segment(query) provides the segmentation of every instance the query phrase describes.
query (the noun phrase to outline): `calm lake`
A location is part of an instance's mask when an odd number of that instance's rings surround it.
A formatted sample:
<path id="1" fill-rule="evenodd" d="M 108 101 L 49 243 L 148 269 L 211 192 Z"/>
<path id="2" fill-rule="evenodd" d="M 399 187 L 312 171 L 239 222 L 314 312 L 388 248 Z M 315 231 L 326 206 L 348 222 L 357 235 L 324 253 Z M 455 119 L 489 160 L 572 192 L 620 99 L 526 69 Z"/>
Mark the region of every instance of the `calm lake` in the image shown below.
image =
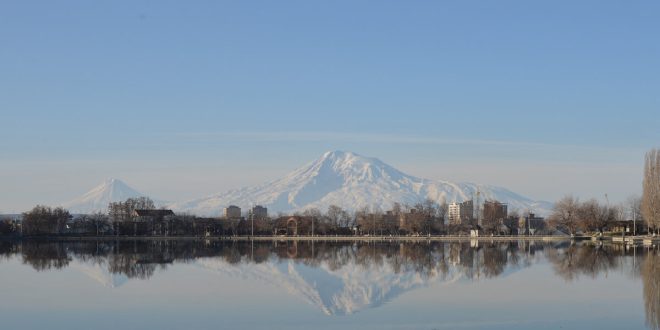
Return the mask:
<path id="1" fill-rule="evenodd" d="M 462 328 L 521 329 L 595 328 L 606 329 L 659 329 L 660 319 L 660 254 L 657 247 L 628 247 L 590 243 L 525 241 L 498 242 L 478 241 L 450 242 L 385 242 L 203 241 L 150 240 L 146 241 L 20 242 L 0 241 L 0 329 L 241 329 L 451 329 Z"/>

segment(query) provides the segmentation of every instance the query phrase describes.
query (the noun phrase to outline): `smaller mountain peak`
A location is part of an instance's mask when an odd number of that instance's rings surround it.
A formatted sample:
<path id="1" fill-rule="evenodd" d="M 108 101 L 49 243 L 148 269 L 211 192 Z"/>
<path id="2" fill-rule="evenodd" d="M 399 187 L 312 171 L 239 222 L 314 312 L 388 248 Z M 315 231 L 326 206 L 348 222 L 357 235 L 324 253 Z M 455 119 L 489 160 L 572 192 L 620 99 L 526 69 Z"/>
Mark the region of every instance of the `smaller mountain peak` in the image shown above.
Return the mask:
<path id="1" fill-rule="evenodd" d="M 102 190 L 134 190 L 126 184 L 126 183 L 119 179 L 110 177 L 112 178 L 110 178 L 105 179 L 98 187 L 97 185 L 97 189 Z"/>
<path id="2" fill-rule="evenodd" d="M 107 185 L 111 185 L 115 183 L 119 182 L 121 181 L 117 179 L 112 177 L 107 178 L 104 182 Z"/>

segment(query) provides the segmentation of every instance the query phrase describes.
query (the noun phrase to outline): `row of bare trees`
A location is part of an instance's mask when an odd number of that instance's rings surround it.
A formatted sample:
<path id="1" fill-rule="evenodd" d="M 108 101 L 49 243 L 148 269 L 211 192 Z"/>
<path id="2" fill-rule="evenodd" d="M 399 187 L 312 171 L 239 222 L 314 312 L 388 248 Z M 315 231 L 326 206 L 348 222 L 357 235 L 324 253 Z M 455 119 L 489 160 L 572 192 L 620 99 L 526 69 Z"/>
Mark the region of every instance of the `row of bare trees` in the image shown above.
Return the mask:
<path id="1" fill-rule="evenodd" d="M 395 203 L 390 211 L 383 211 L 377 208 L 364 207 L 357 210 L 352 214 L 336 205 L 331 205 L 325 213 L 315 208 L 308 209 L 294 215 L 313 219 L 316 226 L 314 232 L 320 234 L 351 233 L 377 235 L 422 234 L 438 234 L 443 230 L 447 208 L 447 204 L 440 204 L 431 200 L 426 200 L 412 205 Z"/>
<path id="2" fill-rule="evenodd" d="M 66 230 L 67 223 L 72 217 L 68 211 L 60 207 L 54 208 L 46 206 L 38 205 L 30 211 L 23 213 L 22 228 L 24 235 L 57 235 L 62 233 Z"/>
<path id="3" fill-rule="evenodd" d="M 611 206 L 607 204 L 603 204 L 594 199 L 592 199 L 582 202 L 577 198 L 569 195 L 555 202 L 553 210 L 548 220 L 549 224 L 557 229 L 566 231 L 569 234 L 573 235 L 579 231 L 586 232 L 597 232 L 602 233 L 616 221 L 621 220 L 625 217 L 621 206 Z"/>
<path id="4" fill-rule="evenodd" d="M 108 210 L 108 215 L 115 221 L 130 221 L 133 217 L 133 212 L 140 209 L 143 210 L 151 210 L 155 209 L 155 204 L 150 198 L 146 197 L 138 197 L 136 198 L 129 198 L 124 201 L 117 202 L 113 202 L 109 203 Z"/>
<path id="5" fill-rule="evenodd" d="M 24 214 L 24 235 L 93 235 L 97 236 L 112 235 L 144 236 L 155 235 L 155 227 L 161 228 L 158 235 L 175 236 L 198 235 L 211 236 L 259 235 L 276 235 L 286 231 L 288 217 L 299 217 L 297 235 L 422 235 L 467 234 L 473 223 L 467 223 L 459 225 L 446 225 L 445 216 L 447 212 L 447 205 L 428 200 L 411 205 L 395 203 L 392 209 L 384 212 L 380 209 L 364 207 L 354 212 L 350 212 L 336 205 L 332 205 L 324 212 L 316 208 L 311 208 L 292 215 L 280 214 L 274 218 L 222 219 L 216 218 L 204 218 L 185 214 L 173 215 L 156 219 L 145 219 L 137 216 L 135 210 L 155 210 L 154 202 L 145 196 L 109 203 L 107 215 L 100 212 L 73 217 L 64 209 L 39 206 Z M 512 223 L 512 227 L 517 224 L 517 216 Z"/>

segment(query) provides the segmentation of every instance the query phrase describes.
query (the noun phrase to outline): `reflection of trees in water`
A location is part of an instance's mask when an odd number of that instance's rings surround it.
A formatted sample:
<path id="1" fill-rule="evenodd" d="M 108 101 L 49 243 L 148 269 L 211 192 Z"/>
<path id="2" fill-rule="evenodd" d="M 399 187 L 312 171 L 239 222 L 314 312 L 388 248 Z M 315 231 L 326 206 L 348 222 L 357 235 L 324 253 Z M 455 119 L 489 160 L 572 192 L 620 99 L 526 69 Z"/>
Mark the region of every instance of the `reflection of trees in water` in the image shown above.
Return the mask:
<path id="1" fill-rule="evenodd" d="M 637 253 L 641 255 L 640 247 L 633 247 L 625 248 L 620 245 L 609 245 L 585 243 L 586 244 L 571 244 L 567 246 L 559 246 L 553 249 L 548 249 L 546 256 L 550 263 L 552 264 L 556 274 L 568 281 L 572 281 L 578 279 L 580 275 L 585 275 L 591 278 L 595 278 L 601 274 L 606 273 L 612 270 L 622 268 L 623 256 L 632 257 Z"/>
<path id="2" fill-rule="evenodd" d="M 130 278 L 147 279 L 154 275 L 157 265 L 157 264 L 142 261 L 139 256 L 126 254 L 117 254 L 109 256 L 108 265 L 108 270 L 114 274 L 123 274 Z"/>
<path id="3" fill-rule="evenodd" d="M 10 241 L 8 241 L 0 240 L 0 259 L 8 259 L 18 252 L 18 245 Z"/>
<path id="4" fill-rule="evenodd" d="M 645 258 L 641 270 L 641 274 L 643 282 L 644 302 L 646 313 L 646 325 L 653 329 L 660 329 L 660 257 L 656 251 L 650 251 Z"/>
<path id="5" fill-rule="evenodd" d="M 40 271 L 47 270 L 52 268 L 59 269 L 66 267 L 71 260 L 65 248 L 65 242 L 41 242 L 37 241 L 22 247 L 23 258 L 23 262 L 32 266 L 35 270 Z"/>
<path id="6" fill-rule="evenodd" d="M 22 253 L 24 263 L 32 265 L 36 270 L 57 269 L 67 266 L 73 258 L 81 262 L 107 266 L 108 271 L 114 274 L 123 274 L 130 278 L 147 279 L 159 269 L 163 269 L 171 263 L 191 262 L 200 257 L 212 257 L 221 258 L 229 264 L 260 263 L 271 261 L 291 260 L 312 267 L 324 266 L 334 271 L 351 264 L 365 268 L 386 266 L 395 273 L 415 273 L 425 279 L 434 276 L 446 277 L 450 272 L 471 279 L 498 277 L 509 267 L 526 267 L 534 263 L 539 251 L 543 251 L 557 274 L 567 280 L 577 279 L 579 275 L 594 276 L 622 266 L 621 256 L 628 256 L 637 253 L 640 257 L 644 252 L 608 245 L 602 245 L 562 243 L 547 243 L 530 241 L 492 242 L 481 241 L 439 242 L 396 242 L 262 241 L 248 242 L 242 241 L 156 240 L 132 241 L 80 241 L 72 242 L 26 241 L 21 243 L 5 242 L 0 243 L 0 254 L 7 255 Z"/>
<path id="7" fill-rule="evenodd" d="M 123 274 L 129 278 L 146 279 L 154 275 L 156 271 L 176 262 L 191 262 L 200 257 L 212 257 L 221 258 L 231 265 L 289 260 L 312 267 L 326 266 L 331 270 L 338 270 L 350 264 L 359 266 L 364 269 L 387 266 L 395 273 L 416 273 L 424 280 L 434 276 L 446 277 L 450 271 L 471 278 L 499 276 L 508 266 L 529 265 L 535 250 L 544 248 L 544 244 L 525 242 L 497 242 L 483 243 L 473 246 L 468 242 L 394 242 L 262 241 L 255 242 L 235 241 L 163 240 L 119 241 L 77 241 L 73 242 L 25 241 L 21 243 L 5 242 L 0 246 L 0 253 L 7 255 L 21 253 L 24 261 L 38 270 L 57 269 L 67 266 L 73 258 L 82 263 L 105 266 L 111 274 Z"/>
<path id="8" fill-rule="evenodd" d="M 483 248 L 483 263 L 484 275 L 488 278 L 497 276 L 503 273 L 504 269 L 507 264 L 508 258 L 508 253 L 506 245 L 495 244 L 491 244 Z"/>

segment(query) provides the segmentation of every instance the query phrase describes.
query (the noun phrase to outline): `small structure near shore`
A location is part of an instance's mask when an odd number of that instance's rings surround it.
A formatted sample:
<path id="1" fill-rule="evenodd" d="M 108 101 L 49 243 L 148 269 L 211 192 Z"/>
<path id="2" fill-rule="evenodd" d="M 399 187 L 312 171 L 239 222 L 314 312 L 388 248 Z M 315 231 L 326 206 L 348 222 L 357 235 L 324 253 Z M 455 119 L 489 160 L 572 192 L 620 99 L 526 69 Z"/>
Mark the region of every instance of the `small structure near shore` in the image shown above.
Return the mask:
<path id="1" fill-rule="evenodd" d="M 167 217 L 175 215 L 173 211 L 169 209 L 135 209 L 132 216 L 136 218 L 141 220 L 160 221 L 164 220 Z"/>

